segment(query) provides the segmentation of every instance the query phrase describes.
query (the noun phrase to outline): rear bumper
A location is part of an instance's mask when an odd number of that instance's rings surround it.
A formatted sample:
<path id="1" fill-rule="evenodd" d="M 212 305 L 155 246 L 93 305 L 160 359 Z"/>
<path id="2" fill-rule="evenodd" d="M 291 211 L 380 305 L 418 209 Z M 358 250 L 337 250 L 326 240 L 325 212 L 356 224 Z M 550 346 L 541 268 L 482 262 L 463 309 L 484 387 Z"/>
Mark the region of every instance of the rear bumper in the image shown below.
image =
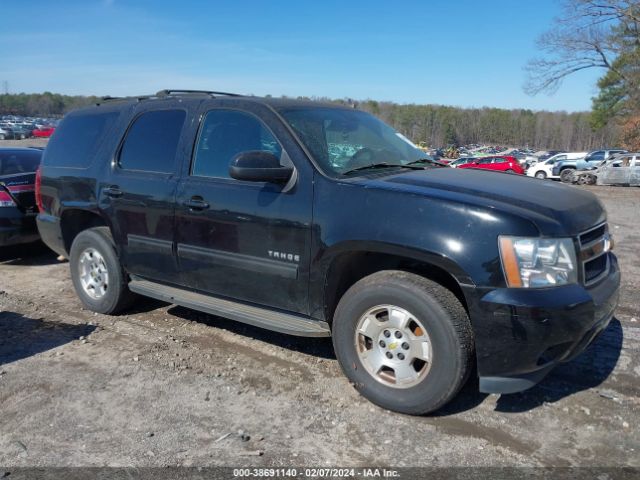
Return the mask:
<path id="1" fill-rule="evenodd" d="M 620 273 L 615 256 L 611 252 L 611 268 L 608 276 L 593 287 L 587 288 L 577 284 L 545 289 L 496 289 L 480 292 L 480 300 L 472 305 L 471 314 L 476 340 L 476 349 L 481 391 L 487 393 L 512 393 L 522 391 L 535 385 L 557 364 L 571 360 L 584 351 L 594 338 L 608 326 L 618 302 L 620 279 Z"/>
<path id="2" fill-rule="evenodd" d="M 36 242 L 39 238 L 34 215 L 26 215 L 16 208 L 12 207 L 2 207 L 0 210 L 0 246 L 6 246 Z"/>
<path id="3" fill-rule="evenodd" d="M 66 257 L 68 256 L 62 235 L 59 218 L 53 216 L 40 213 L 36 218 L 37 229 L 43 242 L 51 249 L 55 252 Z"/>

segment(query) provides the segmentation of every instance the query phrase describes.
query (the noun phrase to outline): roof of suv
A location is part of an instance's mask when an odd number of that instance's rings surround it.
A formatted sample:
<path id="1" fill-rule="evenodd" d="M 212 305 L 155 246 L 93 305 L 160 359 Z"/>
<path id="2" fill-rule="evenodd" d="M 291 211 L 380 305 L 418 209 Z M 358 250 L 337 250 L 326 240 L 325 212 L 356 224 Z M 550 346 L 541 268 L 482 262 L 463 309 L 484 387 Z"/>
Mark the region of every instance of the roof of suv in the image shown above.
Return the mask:
<path id="1" fill-rule="evenodd" d="M 269 105 L 277 109 L 291 107 L 321 107 L 351 109 L 351 106 L 307 99 L 278 98 L 270 97 L 262 97 L 225 92 L 192 90 L 174 90 L 169 89 L 160 91 L 155 94 L 138 96 L 122 97 L 104 97 L 95 105 L 99 106 L 116 102 L 136 103 L 145 101 L 157 101 L 172 98 L 191 99 L 189 98 L 198 99 L 207 98 L 211 99 L 224 98 L 235 98 Z"/>

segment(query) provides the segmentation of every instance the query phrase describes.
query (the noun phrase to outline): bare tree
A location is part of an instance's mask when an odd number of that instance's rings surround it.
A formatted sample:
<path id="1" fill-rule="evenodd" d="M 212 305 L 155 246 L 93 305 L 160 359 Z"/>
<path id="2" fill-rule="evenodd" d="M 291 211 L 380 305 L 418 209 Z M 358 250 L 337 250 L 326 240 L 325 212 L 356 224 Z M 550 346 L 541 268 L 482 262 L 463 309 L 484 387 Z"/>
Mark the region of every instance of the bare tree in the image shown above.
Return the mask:
<path id="1" fill-rule="evenodd" d="M 629 39 L 636 44 L 636 49 L 640 44 L 640 2 L 627 0 L 565 0 L 562 16 L 555 20 L 553 28 L 538 39 L 538 46 L 545 55 L 541 58 L 532 59 L 527 65 L 528 79 L 525 85 L 525 92 L 532 94 L 555 91 L 566 77 L 581 70 L 599 68 L 614 72 L 619 77 L 628 81 L 627 72 L 619 67 L 615 61 L 625 49 L 629 49 Z"/>

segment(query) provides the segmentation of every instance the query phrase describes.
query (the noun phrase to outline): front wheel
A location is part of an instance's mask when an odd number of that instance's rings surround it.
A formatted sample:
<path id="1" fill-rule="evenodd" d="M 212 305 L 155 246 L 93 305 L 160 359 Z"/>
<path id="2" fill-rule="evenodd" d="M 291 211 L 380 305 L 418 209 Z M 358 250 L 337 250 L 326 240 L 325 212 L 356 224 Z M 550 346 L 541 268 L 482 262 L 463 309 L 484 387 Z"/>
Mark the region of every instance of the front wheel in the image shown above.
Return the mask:
<path id="1" fill-rule="evenodd" d="M 127 277 L 120 264 L 110 232 L 107 227 L 97 227 L 82 231 L 77 235 L 72 244 L 69 261 L 72 281 L 77 294 L 82 302 L 89 310 L 104 314 L 113 314 L 125 309 L 132 304 L 135 298 L 134 294 L 129 291 L 127 284 Z"/>
<path id="2" fill-rule="evenodd" d="M 407 414 L 418 415 L 435 411 L 453 398 L 467 379 L 471 368 L 473 356 L 473 335 L 466 311 L 453 293 L 435 282 L 414 274 L 400 271 L 381 271 L 364 278 L 352 286 L 340 300 L 333 319 L 333 342 L 337 358 L 345 374 L 363 396 L 374 403 L 388 409 Z"/>

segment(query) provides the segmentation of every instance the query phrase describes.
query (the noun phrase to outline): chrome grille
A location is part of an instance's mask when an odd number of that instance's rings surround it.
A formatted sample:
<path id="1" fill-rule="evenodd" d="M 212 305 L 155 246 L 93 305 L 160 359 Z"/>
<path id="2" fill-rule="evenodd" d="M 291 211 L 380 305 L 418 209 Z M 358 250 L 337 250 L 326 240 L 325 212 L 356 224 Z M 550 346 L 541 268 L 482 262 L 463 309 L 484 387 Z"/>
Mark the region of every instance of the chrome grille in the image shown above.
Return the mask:
<path id="1" fill-rule="evenodd" d="M 579 263 L 581 267 L 583 283 L 588 286 L 597 282 L 609 272 L 609 255 L 607 255 L 611 248 L 611 238 L 609 233 L 607 224 L 603 223 L 588 230 L 580 234 L 578 239 L 579 245 Z"/>

